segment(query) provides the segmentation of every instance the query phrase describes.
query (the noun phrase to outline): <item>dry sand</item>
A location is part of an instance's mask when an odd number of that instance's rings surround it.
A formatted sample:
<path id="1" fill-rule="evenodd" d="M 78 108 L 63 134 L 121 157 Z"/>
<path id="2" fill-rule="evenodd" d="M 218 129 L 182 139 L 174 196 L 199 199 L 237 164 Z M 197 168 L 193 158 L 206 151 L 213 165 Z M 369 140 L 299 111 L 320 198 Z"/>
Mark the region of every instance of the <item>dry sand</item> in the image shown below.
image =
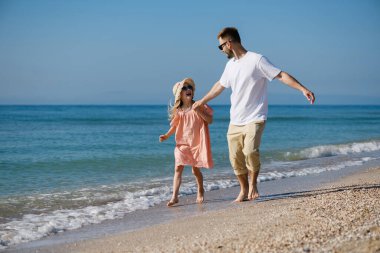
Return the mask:
<path id="1" fill-rule="evenodd" d="M 380 252 L 380 168 L 373 168 L 345 178 L 335 183 L 322 186 L 319 190 L 297 193 L 278 199 L 256 202 L 245 202 L 223 210 L 207 212 L 196 216 L 184 218 L 132 232 L 124 233 L 98 239 L 89 240 L 41 249 L 36 252 L 130 252 Z"/>

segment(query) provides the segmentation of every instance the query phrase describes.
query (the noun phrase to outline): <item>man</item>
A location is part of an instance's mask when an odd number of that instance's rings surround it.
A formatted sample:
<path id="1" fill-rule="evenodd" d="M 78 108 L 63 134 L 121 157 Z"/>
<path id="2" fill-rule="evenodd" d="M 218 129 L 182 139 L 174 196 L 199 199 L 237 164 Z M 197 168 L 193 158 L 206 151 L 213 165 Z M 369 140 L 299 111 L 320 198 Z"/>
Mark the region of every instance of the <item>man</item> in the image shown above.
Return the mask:
<path id="1" fill-rule="evenodd" d="M 193 108 L 196 109 L 200 106 L 205 104 L 219 95 L 226 88 L 232 88 L 230 115 L 230 123 L 227 135 L 230 161 L 239 182 L 241 189 L 239 194 L 235 201 L 240 202 L 247 200 L 253 200 L 259 197 L 257 186 L 257 178 L 261 167 L 259 153 L 259 148 L 268 110 L 267 93 L 267 82 L 276 78 L 285 84 L 302 92 L 305 97 L 313 104 L 315 100 L 314 94 L 290 75 L 274 66 L 263 55 L 248 51 L 242 46 L 240 37 L 237 29 L 232 27 L 226 27 L 220 31 L 217 37 L 219 41 L 219 49 L 225 53 L 230 60 L 228 62 L 220 79 L 202 99 L 194 103 Z"/>

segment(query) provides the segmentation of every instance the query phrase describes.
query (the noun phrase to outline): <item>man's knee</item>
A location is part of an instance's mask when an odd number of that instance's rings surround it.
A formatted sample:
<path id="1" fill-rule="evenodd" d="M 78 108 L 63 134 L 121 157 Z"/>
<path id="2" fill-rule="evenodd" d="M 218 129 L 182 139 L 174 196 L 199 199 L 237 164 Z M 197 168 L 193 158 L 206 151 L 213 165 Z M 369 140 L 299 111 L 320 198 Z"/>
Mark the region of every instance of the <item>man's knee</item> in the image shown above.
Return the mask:
<path id="1" fill-rule="evenodd" d="M 246 167 L 242 167 L 238 168 L 233 167 L 234 171 L 234 173 L 236 176 L 245 175 L 248 173 L 248 169 Z"/>
<path id="2" fill-rule="evenodd" d="M 257 172 L 259 171 L 261 166 L 260 159 L 260 154 L 259 149 L 253 149 L 246 152 L 245 151 L 246 162 L 248 170 L 255 172 Z"/>
<path id="3" fill-rule="evenodd" d="M 249 149 L 249 150 L 247 149 L 243 150 L 244 155 L 246 158 L 250 158 L 255 159 L 260 157 L 260 152 L 258 148 L 254 149 Z"/>
<path id="4" fill-rule="evenodd" d="M 229 159 L 230 159 L 230 163 L 234 171 L 235 176 L 236 175 L 240 175 L 247 174 L 248 172 L 245 164 L 244 157 L 242 157 L 232 154 L 230 154 Z"/>

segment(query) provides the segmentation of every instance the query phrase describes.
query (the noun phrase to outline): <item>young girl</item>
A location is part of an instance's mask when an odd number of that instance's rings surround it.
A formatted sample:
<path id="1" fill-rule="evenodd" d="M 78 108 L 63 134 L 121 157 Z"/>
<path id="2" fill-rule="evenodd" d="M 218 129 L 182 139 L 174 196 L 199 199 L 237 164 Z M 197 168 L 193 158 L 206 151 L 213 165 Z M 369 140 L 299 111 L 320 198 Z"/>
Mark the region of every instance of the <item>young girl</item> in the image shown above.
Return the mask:
<path id="1" fill-rule="evenodd" d="M 176 83 L 173 87 L 173 93 L 175 97 L 175 103 L 170 109 L 169 115 L 170 121 L 170 128 L 167 133 L 159 137 L 160 142 L 167 140 L 174 132 L 176 144 L 174 152 L 175 158 L 175 171 L 173 181 L 173 194 L 171 199 L 166 206 L 172 206 L 178 202 L 178 197 L 182 174 L 185 165 L 192 165 L 192 171 L 196 178 L 198 189 L 196 203 L 202 203 L 204 199 L 203 176 L 199 168 L 212 168 L 213 166 L 208 125 L 212 123 L 212 116 L 213 112 L 211 108 L 206 105 L 196 110 L 192 109 L 195 86 L 194 82 L 191 78 L 187 78 L 182 81 Z"/>

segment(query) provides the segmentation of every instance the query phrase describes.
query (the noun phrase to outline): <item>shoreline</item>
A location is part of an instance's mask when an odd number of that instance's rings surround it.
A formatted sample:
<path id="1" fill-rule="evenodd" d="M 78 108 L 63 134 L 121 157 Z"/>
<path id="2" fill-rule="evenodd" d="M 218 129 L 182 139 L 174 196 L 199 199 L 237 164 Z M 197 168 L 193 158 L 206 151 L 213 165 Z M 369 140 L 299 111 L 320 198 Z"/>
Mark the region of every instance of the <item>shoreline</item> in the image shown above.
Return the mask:
<path id="1" fill-rule="evenodd" d="M 380 217 L 380 205 L 374 202 L 380 194 L 380 169 L 378 164 L 375 169 L 362 166 L 351 171 L 338 171 L 317 175 L 285 179 L 260 184 L 262 195 L 258 201 L 235 204 L 231 203 L 239 188 L 237 187 L 206 193 L 206 202 L 202 205 L 194 204 L 193 196 L 182 197 L 177 208 L 167 208 L 165 202 L 153 208 L 132 214 L 121 220 L 108 222 L 108 230 L 107 223 L 88 226 L 77 231 L 69 231 L 59 235 L 54 235 L 38 241 L 18 245 L 8 248 L 5 252 L 137 252 L 172 252 L 176 251 L 193 252 L 207 251 L 232 252 L 284 251 L 285 249 L 296 252 L 320 250 L 322 246 L 328 251 L 346 239 L 348 227 L 352 233 L 358 230 L 363 236 L 359 238 L 358 243 L 364 243 L 366 248 L 372 244 L 380 249 L 380 218 L 373 220 L 374 214 Z M 359 209 L 369 214 L 366 219 L 376 223 L 365 224 L 355 223 L 364 220 L 351 212 Z M 146 219 L 147 223 L 133 226 L 133 219 Z M 328 244 L 329 239 L 338 237 L 343 237 L 332 246 Z M 339 220 L 338 215 L 345 215 L 350 218 Z M 149 215 L 155 213 L 162 218 L 158 219 Z M 353 201 L 349 194 L 354 194 L 357 202 Z M 277 191 L 269 191 L 274 186 L 278 187 Z M 88 233 L 99 228 L 99 233 Z M 246 236 L 236 237 L 237 233 L 242 233 Z M 325 208 L 328 203 L 336 203 Z M 318 225 L 309 222 L 316 221 Z M 319 229 L 324 225 L 326 229 Z M 356 234 L 349 238 L 355 238 Z M 370 206 L 370 210 L 365 206 Z"/>

